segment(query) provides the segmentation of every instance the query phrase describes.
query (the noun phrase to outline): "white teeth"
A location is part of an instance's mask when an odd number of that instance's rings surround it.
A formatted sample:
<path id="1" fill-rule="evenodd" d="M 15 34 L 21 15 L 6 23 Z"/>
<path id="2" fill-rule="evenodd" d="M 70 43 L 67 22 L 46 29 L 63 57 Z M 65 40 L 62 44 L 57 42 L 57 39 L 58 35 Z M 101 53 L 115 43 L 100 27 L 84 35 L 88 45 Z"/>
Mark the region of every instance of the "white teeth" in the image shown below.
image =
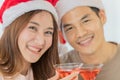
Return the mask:
<path id="1" fill-rule="evenodd" d="M 87 35 L 82 37 L 78 40 L 78 44 L 82 46 L 86 46 L 90 44 L 90 43 L 94 37 L 94 34 L 90 33 L 92 34 L 87 34 Z"/>
<path id="2" fill-rule="evenodd" d="M 33 47 L 29 46 L 28 48 L 33 51 L 38 52 L 40 49 Z"/>
<path id="3" fill-rule="evenodd" d="M 80 42 L 81 45 L 82 43 L 82 45 L 87 43 L 93 38 L 89 38 L 85 40 Z"/>

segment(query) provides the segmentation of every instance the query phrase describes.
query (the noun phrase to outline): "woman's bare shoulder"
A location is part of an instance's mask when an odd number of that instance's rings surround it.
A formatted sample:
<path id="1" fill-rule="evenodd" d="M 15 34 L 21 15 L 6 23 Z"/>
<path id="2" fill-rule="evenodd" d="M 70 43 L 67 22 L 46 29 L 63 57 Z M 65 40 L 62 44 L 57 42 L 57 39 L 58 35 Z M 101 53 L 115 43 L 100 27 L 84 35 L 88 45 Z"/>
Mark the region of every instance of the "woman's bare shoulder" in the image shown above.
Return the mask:
<path id="1" fill-rule="evenodd" d="M 0 80 L 1 80 L 1 79 L 3 76 L 1 72 L 0 73 Z"/>
<path id="2" fill-rule="evenodd" d="M 2 75 L 1 71 L 0 73 L 0 77 Z"/>

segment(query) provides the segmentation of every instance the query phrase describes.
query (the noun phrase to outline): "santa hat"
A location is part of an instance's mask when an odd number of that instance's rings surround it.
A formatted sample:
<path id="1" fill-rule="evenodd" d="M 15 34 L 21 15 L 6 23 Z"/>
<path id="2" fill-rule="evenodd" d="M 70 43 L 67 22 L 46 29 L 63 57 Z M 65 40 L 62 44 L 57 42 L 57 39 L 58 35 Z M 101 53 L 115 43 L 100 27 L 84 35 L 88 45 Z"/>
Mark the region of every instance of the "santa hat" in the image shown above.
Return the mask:
<path id="1" fill-rule="evenodd" d="M 2 23 L 2 27 L 3 29 L 13 22 L 15 19 L 27 12 L 35 10 L 40 10 L 38 9 L 43 10 L 45 10 L 51 12 L 55 18 L 58 23 L 58 19 L 57 14 L 54 7 L 53 6 L 51 1 L 53 0 L 49 1 L 45 0 L 5 0 L 0 10 L 0 22 Z"/>
<path id="2" fill-rule="evenodd" d="M 56 5 L 56 7 L 55 5 L 60 21 L 61 19 L 67 12 L 76 7 L 81 6 L 86 6 L 95 7 L 100 9 L 104 9 L 103 5 L 101 0 L 59 0 Z"/>

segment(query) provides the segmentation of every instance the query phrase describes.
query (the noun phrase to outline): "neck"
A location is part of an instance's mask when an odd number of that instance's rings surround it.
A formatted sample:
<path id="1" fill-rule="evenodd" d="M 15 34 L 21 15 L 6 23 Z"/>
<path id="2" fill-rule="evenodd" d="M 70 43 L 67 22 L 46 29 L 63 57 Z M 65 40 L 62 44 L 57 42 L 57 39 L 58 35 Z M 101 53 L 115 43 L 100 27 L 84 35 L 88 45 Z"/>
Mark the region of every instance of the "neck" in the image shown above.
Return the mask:
<path id="1" fill-rule="evenodd" d="M 80 53 L 80 56 L 83 62 L 87 63 L 88 64 L 94 64 L 105 63 L 110 60 L 115 56 L 117 49 L 117 45 L 113 43 L 107 43 L 104 45 L 100 47 L 102 48 L 98 48 L 100 49 L 95 52 L 89 55 L 81 55 Z"/>

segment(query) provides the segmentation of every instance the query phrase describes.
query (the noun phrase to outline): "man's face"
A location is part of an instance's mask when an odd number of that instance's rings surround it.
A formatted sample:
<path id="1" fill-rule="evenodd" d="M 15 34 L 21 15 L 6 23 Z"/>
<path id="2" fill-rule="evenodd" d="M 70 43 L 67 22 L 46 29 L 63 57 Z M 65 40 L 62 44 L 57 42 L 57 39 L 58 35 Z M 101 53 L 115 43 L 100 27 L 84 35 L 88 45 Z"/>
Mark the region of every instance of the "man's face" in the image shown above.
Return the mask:
<path id="1" fill-rule="evenodd" d="M 82 54 L 92 54 L 96 52 L 97 52 L 104 42 L 105 40 L 104 41 L 103 25 L 104 24 L 106 20 L 104 12 L 101 9 L 100 12 L 97 14 L 99 14 L 99 18 L 96 14 L 91 8 L 87 7 L 78 7 L 73 9 L 67 13 L 62 17 L 63 29 L 65 33 L 66 37 L 68 41 L 71 45 L 71 46 Z"/>

